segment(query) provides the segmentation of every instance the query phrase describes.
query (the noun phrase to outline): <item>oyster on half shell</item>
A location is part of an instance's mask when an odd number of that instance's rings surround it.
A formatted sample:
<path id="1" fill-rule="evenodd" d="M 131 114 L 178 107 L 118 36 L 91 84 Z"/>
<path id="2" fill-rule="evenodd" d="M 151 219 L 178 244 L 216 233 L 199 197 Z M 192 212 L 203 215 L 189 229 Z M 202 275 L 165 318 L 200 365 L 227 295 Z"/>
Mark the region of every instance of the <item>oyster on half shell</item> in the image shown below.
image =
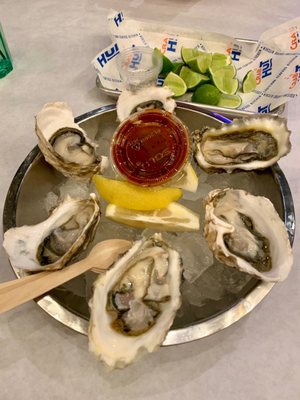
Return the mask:
<path id="1" fill-rule="evenodd" d="M 215 170 L 221 169 L 230 172 L 236 169 L 249 170 L 260 169 L 268 167 L 276 163 L 280 158 L 289 153 L 291 146 L 289 138 L 291 132 L 287 129 L 286 120 L 283 118 L 271 116 L 263 116 L 259 117 L 251 117 L 233 120 L 232 124 L 225 124 L 219 128 L 211 128 L 205 129 L 201 132 L 197 130 L 194 134 L 195 144 L 195 157 L 200 167 L 206 170 Z"/>
<path id="2" fill-rule="evenodd" d="M 228 189 L 218 189 L 211 191 L 205 201 L 205 218 L 204 235 L 215 257 L 224 264 L 255 276 L 265 281 L 282 281 L 287 277 L 291 269 L 293 261 L 292 251 L 287 232 L 284 224 L 270 200 L 262 196 L 254 196 L 244 190 Z"/>
<path id="3" fill-rule="evenodd" d="M 148 108 L 162 108 L 167 111 L 171 113 L 173 112 L 176 106 L 176 102 L 172 97 L 173 93 L 168 87 L 147 86 L 142 88 L 135 91 L 124 90 L 120 95 L 117 102 L 117 113 L 118 119 L 121 123 L 126 119 L 132 114 L 143 109 Z"/>
<path id="4" fill-rule="evenodd" d="M 89 243 L 93 240 L 96 228 L 100 219 L 100 206 L 95 194 L 91 193 L 89 198 L 85 199 L 73 199 L 69 197 L 54 209 L 49 217 L 44 221 L 36 225 L 30 226 L 25 225 L 20 227 L 12 228 L 5 232 L 3 245 L 9 257 L 12 266 L 30 271 L 49 270 L 55 270 L 63 267 L 81 250 L 85 249 Z"/>
<path id="5" fill-rule="evenodd" d="M 91 313 L 89 331 L 89 349 L 111 368 L 120 368 L 124 367 L 146 352 L 153 352 L 160 346 L 173 322 L 176 312 L 181 304 L 180 288 L 181 278 L 181 261 L 178 252 L 172 249 L 162 240 L 160 235 L 156 234 L 151 238 L 135 242 L 130 250 L 108 271 L 97 279 L 94 288 L 94 293 L 90 303 L 90 309 Z"/>
<path id="6" fill-rule="evenodd" d="M 107 161 L 107 157 L 99 157 L 96 151 L 97 145 L 90 140 L 83 129 L 82 129 L 74 121 L 74 117 L 70 108 L 66 103 L 60 102 L 46 104 L 36 117 L 36 131 L 39 141 L 39 147 L 47 162 L 64 175 L 70 177 L 85 179 L 91 178 L 95 174 L 100 172 L 106 167 Z"/>

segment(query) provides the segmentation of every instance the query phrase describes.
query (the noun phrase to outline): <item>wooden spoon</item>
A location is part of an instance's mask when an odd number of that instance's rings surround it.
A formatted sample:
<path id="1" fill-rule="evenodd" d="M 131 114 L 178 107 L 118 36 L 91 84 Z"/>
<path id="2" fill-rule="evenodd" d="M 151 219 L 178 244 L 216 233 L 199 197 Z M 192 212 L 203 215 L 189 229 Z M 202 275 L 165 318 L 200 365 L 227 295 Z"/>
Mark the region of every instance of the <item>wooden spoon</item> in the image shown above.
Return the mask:
<path id="1" fill-rule="evenodd" d="M 99 272 L 107 270 L 109 266 L 115 262 L 121 254 L 125 253 L 132 245 L 130 241 L 118 239 L 109 239 L 101 242 L 95 245 L 88 256 L 84 259 L 77 262 L 60 270 L 52 271 L 44 271 L 0 284 L 0 314 L 37 297 L 62 284 L 93 268 Z"/>

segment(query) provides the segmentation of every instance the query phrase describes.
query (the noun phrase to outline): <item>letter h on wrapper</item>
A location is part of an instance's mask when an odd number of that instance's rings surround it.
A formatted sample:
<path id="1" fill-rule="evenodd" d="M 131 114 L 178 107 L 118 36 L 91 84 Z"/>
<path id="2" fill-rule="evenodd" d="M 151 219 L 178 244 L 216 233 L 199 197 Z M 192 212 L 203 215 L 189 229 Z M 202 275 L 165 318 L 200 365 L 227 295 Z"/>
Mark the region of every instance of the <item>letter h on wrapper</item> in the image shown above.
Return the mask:
<path id="1" fill-rule="evenodd" d="M 262 76 L 260 77 L 264 78 L 271 75 L 272 73 L 272 58 L 268 59 L 270 60 L 262 61 L 260 62 L 259 67 L 262 68 Z"/>
<path id="2" fill-rule="evenodd" d="M 101 53 L 99 57 L 97 57 L 97 60 L 101 67 L 103 68 L 107 62 L 113 58 L 119 53 L 119 49 L 117 43 L 111 48 L 112 49 L 106 50 L 102 53 Z"/>

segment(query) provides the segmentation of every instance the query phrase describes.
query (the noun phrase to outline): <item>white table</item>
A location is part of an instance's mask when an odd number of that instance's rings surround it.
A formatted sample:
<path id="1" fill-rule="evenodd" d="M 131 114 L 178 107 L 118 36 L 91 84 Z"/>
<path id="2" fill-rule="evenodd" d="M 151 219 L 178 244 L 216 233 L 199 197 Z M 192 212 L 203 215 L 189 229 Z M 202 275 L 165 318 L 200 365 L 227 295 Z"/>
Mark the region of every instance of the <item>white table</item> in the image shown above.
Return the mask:
<path id="1" fill-rule="evenodd" d="M 0 316 L 0 400 L 81 399 L 165 399 L 246 400 L 298 400 L 300 396 L 300 277 L 299 271 L 300 247 L 297 236 L 294 246 L 294 269 L 284 283 L 278 284 L 254 311 L 234 325 L 210 337 L 188 344 L 165 348 L 144 358 L 130 367 L 110 373 L 89 354 L 85 337 L 70 330 L 54 320 L 38 308 L 34 301 Z M 209 31 L 216 31 L 237 37 L 257 39 L 262 32 L 300 14 L 299 0 L 246 2 L 234 0 L 227 2 L 219 0 L 153 1 L 134 0 L 126 2 L 115 0 L 110 2 L 86 0 L 76 1 L 22 1 L 1 0 L 0 16 L 14 60 L 14 71 L 0 82 L 0 149 L 1 215 L 8 187 L 20 163 L 37 143 L 34 133 L 34 116 L 47 101 L 68 101 L 76 116 L 113 101 L 95 88 L 95 74 L 90 62 L 97 52 L 110 43 L 106 27 L 106 17 L 110 7 L 121 10 L 126 5 L 126 11 L 136 18 L 152 19 L 162 24 L 169 24 Z M 300 169 L 299 162 L 300 98 L 288 104 L 288 124 L 292 132 L 292 152 L 280 162 L 292 190 L 297 216 L 300 221 Z M 1 247 L 0 282 L 14 278 L 5 253 Z"/>

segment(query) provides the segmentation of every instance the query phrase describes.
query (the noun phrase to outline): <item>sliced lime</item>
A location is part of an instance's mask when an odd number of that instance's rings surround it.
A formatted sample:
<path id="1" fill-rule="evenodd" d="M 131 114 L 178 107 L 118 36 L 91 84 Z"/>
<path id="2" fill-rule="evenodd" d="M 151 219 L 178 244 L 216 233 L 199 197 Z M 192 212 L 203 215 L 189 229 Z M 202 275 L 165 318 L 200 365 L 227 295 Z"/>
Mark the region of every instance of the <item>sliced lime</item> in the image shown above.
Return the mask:
<path id="1" fill-rule="evenodd" d="M 185 66 L 184 65 L 181 69 L 179 76 L 185 81 L 187 88 L 188 89 L 192 89 L 199 85 L 201 82 L 205 82 L 209 80 L 209 77 L 205 75 L 192 71 L 189 67 Z"/>
<path id="2" fill-rule="evenodd" d="M 231 108 L 237 108 L 242 104 L 242 100 L 240 96 L 238 95 L 229 95 L 221 93 L 220 99 L 217 105 L 220 107 Z"/>
<path id="3" fill-rule="evenodd" d="M 160 72 L 160 74 L 166 74 L 173 70 L 174 68 L 174 66 L 171 60 L 161 53 L 161 52 L 158 48 L 154 48 L 153 52 L 153 56 L 158 56 L 162 58 L 162 68 Z"/>
<path id="4" fill-rule="evenodd" d="M 232 63 L 232 61 L 229 55 L 228 54 L 220 53 L 213 53 L 212 55 L 213 61 L 217 61 L 226 63 L 223 65 L 228 65 Z"/>
<path id="5" fill-rule="evenodd" d="M 172 72 L 174 72 L 174 73 L 179 75 L 182 67 L 184 66 L 184 63 L 182 62 L 174 62 L 173 64 L 173 68 Z"/>
<path id="6" fill-rule="evenodd" d="M 195 58 L 190 59 L 187 63 L 188 65 L 193 71 L 203 73 L 201 74 L 205 74 L 208 70 L 211 64 L 212 60 L 212 54 L 210 53 L 203 52 L 199 52 L 199 55 Z"/>
<path id="7" fill-rule="evenodd" d="M 224 71 L 228 71 L 225 73 L 228 73 L 228 75 L 230 75 L 234 78 L 236 75 L 236 68 L 234 64 L 229 64 L 231 65 L 228 65 L 222 68 L 226 70 Z"/>
<path id="8" fill-rule="evenodd" d="M 163 86 L 168 86 L 173 92 L 175 97 L 177 97 L 181 96 L 186 93 L 187 89 L 186 83 L 184 81 L 181 77 L 172 72 L 170 72 L 165 78 Z"/>
<path id="9" fill-rule="evenodd" d="M 200 51 L 198 49 L 194 48 L 188 48 L 182 47 L 181 50 L 181 57 L 184 63 L 188 63 L 188 61 L 192 59 L 197 57 L 199 55 Z"/>
<path id="10" fill-rule="evenodd" d="M 220 53 L 214 53 L 213 52 L 212 57 L 211 69 L 216 70 L 224 67 L 231 64 L 232 62 L 232 61 L 229 55 L 224 54 Z"/>
<path id="11" fill-rule="evenodd" d="M 215 75 L 218 71 L 218 74 L 223 74 L 219 71 L 223 71 L 224 76 L 225 75 L 229 78 L 234 78 L 236 75 L 236 67 L 232 64 L 219 68 L 215 69 L 211 66 L 209 69 L 209 73 L 212 75 Z"/>
<path id="12" fill-rule="evenodd" d="M 216 87 L 210 84 L 205 84 L 198 87 L 193 94 L 192 99 L 193 102 L 211 105 L 217 105 L 219 102 L 221 93 L 220 92 Z"/>
<path id="13" fill-rule="evenodd" d="M 242 91 L 245 93 L 249 93 L 253 91 L 256 87 L 257 84 L 254 72 L 251 70 L 247 72 L 247 73 L 243 79 L 242 84 Z"/>
<path id="14" fill-rule="evenodd" d="M 210 69 L 211 77 L 214 84 L 222 93 L 230 95 L 234 95 L 237 91 L 239 84 L 239 80 L 234 78 L 235 74 L 235 68 L 233 69 L 231 65 L 224 67 L 215 71 Z"/>

